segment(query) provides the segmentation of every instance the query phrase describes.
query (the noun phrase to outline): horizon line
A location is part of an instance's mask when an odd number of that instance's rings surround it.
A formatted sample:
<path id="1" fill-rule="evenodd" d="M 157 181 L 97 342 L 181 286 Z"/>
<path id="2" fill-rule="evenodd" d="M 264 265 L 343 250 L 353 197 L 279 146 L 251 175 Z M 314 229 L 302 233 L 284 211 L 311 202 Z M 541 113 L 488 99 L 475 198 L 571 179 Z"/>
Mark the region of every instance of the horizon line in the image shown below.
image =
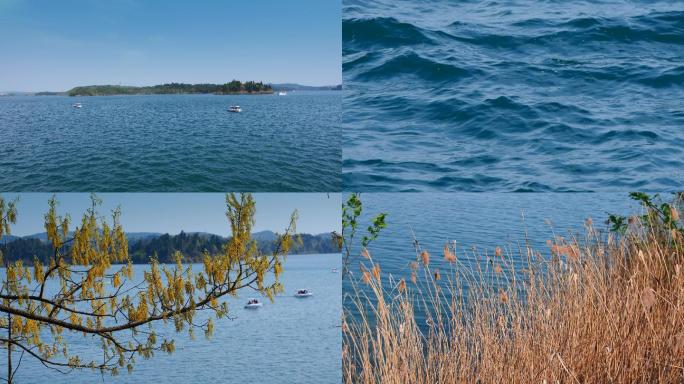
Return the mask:
<path id="1" fill-rule="evenodd" d="M 71 89 L 79 87 L 98 86 L 110 86 L 133 87 L 149 87 L 159 85 L 170 84 L 174 83 L 179 84 L 188 84 L 192 85 L 209 84 L 226 84 L 230 81 L 221 83 L 205 82 L 178 82 L 174 81 L 172 82 L 165 82 L 156 84 L 148 85 L 115 84 L 107 84 L 103 83 L 97 84 L 80 85 L 72 86 L 71 88 L 61 91 L 54 91 L 45 89 L 41 90 L 0 90 L 0 93 L 30 93 L 49 92 L 60 93 L 67 92 Z M 290 82 L 286 81 L 282 82 L 270 82 L 259 80 L 261 82 L 268 85 L 279 84 L 290 84 L 308 87 L 334 87 L 342 85 L 342 82 L 331 84 L 330 83 L 313 85 L 311 84 L 305 84 L 297 82 Z M 258 81 L 256 80 L 245 80 L 248 81 Z M 243 82 L 245 81 L 239 80 L 237 80 Z"/>

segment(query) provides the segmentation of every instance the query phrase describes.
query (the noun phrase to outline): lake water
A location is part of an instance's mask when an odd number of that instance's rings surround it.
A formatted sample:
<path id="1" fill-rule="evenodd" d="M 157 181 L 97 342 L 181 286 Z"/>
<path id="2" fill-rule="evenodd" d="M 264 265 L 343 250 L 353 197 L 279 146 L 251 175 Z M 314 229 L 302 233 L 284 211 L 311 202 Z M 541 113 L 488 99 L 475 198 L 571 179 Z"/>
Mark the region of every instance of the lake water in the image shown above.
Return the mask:
<path id="1" fill-rule="evenodd" d="M 317 92 L 293 92 L 284 97 L 269 95 L 160 95 L 81 97 L 44 96 L 0 97 L 0 191 L 126 191 L 278 191 L 336 191 L 341 189 L 341 175 L 340 92 L 321 91 Z M 229 105 L 241 105 L 243 113 L 228 113 Z M 84 104 L 81 109 L 71 107 L 76 101 Z"/>
<path id="2" fill-rule="evenodd" d="M 430 267 L 441 269 L 446 282 L 446 274 L 451 268 L 443 259 L 442 249 L 447 242 L 457 241 L 457 258 L 467 266 L 474 267 L 477 262 L 471 249 L 475 246 L 480 253 L 492 255 L 497 246 L 512 253 L 517 267 L 521 267 L 518 246 L 524 246 L 526 231 L 532 248 L 547 257 L 550 253 L 546 241 L 557 235 L 569 238 L 571 234 L 583 235 L 585 219 L 592 218 L 595 229 L 606 232 L 609 227 L 605 223 L 609 213 L 626 215 L 641 212 L 640 206 L 624 193 L 423 193 L 377 193 L 361 194 L 364 212 L 361 228 L 365 228 L 371 217 L 381 212 L 387 212 L 387 228 L 382 231 L 378 239 L 369 246 L 373 259 L 380 264 L 385 277 L 392 274 L 396 280 L 403 278 L 410 282 L 410 263 L 417 260 L 413 240 L 413 232 L 422 248 L 431 253 Z M 353 252 L 356 258 L 350 270 L 358 276 L 359 249 Z M 343 280 L 343 290 L 345 294 L 353 291 L 348 278 Z M 354 314 L 353 308 L 345 299 L 345 307 Z M 417 318 L 422 319 L 424 313 L 418 309 Z"/>
<path id="3" fill-rule="evenodd" d="M 214 336 L 208 341 L 200 331 L 195 341 L 190 340 L 186 333 L 174 334 L 172 323 L 165 327 L 160 323 L 155 326 L 175 338 L 176 350 L 172 355 L 157 352 L 150 360 L 139 359 L 131 375 L 124 371 L 117 377 L 84 371 L 64 375 L 43 367 L 37 360 L 25 356 L 16 377 L 16 383 L 50 382 L 54 384 L 63 383 L 138 383 L 147 382 L 170 383 L 222 383 L 229 382 L 254 383 L 341 383 L 341 289 L 340 274 L 331 272 L 332 268 L 341 268 L 340 254 L 321 255 L 292 255 L 287 258 L 282 278 L 286 294 L 278 296 L 273 304 L 265 300 L 263 307 L 257 310 L 243 309 L 244 303 L 253 296 L 252 291 L 242 291 L 239 298 L 228 298 L 230 313 L 234 320 L 224 319 L 215 321 Z M 72 336 L 71 349 L 81 351 L 84 356 L 101 351 L 92 345 L 91 339 Z M 315 294 L 305 300 L 292 297 L 296 289 L 310 289 Z M 6 377 L 6 354 L 0 354 L 0 376 Z M 134 273 L 141 274 L 146 265 L 134 265 Z M 192 267 L 196 271 L 202 270 L 201 264 Z M 17 362 L 17 353 L 12 361 Z"/>
<path id="4" fill-rule="evenodd" d="M 345 89 L 343 100 L 343 179 L 346 190 L 359 191 L 568 191 L 681 190 L 684 186 L 684 18 L 684 3 L 669 1 L 635 1 L 619 0 L 574 2 L 514 0 L 506 1 L 481 1 L 345 0 L 343 10 L 343 77 Z"/>

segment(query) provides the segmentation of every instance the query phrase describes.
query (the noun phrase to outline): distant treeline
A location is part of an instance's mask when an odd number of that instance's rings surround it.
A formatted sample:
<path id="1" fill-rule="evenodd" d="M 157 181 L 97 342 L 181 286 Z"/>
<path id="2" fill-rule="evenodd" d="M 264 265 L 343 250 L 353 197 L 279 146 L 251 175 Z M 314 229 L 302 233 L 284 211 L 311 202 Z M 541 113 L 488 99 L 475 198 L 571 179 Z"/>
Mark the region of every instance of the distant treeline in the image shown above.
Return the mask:
<path id="1" fill-rule="evenodd" d="M 172 256 L 177 250 L 182 253 L 186 262 L 201 261 L 204 249 L 211 254 L 218 254 L 228 239 L 217 235 L 201 233 L 182 233 L 175 235 L 166 234 L 139 239 L 129 243 L 129 255 L 134 263 L 148 263 L 151 256 L 155 255 L 161 263 L 174 263 Z M 32 237 L 33 238 L 18 238 L 1 245 L 0 249 L 6 261 L 14 261 L 20 259 L 32 265 L 34 256 L 46 262 L 52 255 L 51 244 Z M 301 244 L 293 247 L 291 254 L 336 253 L 340 251 L 329 234 L 317 235 L 301 234 Z M 270 253 L 276 245 L 273 238 L 267 239 L 263 238 L 256 241 L 259 249 L 262 253 Z"/>
<path id="2" fill-rule="evenodd" d="M 275 91 L 339 91 L 343 89 L 341 84 L 337 85 L 315 86 L 310 86 L 302 85 L 294 83 L 276 83 L 271 85 Z"/>
<path id="3" fill-rule="evenodd" d="M 236 80 L 223 84 L 195 84 L 173 83 L 151 86 L 138 87 L 132 86 L 108 85 L 99 85 L 76 87 L 66 92 L 70 96 L 94 96 L 117 95 L 158 94 L 254 94 L 273 93 L 272 87 L 267 83 L 251 81 L 243 82 Z"/>

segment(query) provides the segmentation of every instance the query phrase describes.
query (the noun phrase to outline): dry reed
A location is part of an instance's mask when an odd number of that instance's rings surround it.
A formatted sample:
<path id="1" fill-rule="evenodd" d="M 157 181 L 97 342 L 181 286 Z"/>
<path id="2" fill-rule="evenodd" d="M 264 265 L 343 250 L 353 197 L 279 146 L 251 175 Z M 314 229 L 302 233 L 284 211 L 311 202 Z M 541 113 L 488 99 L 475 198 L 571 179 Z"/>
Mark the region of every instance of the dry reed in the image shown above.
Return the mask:
<path id="1" fill-rule="evenodd" d="M 390 276 L 366 278 L 363 286 L 352 283 L 351 304 L 359 315 L 353 317 L 346 312 L 343 329 L 343 372 L 346 383 L 684 383 L 684 243 L 681 233 L 641 224 L 637 219 L 625 235 L 599 234 L 588 221 L 583 239 L 553 239 L 548 257 L 525 246 L 515 252 L 496 247 L 495 257 L 475 266 L 463 264 L 446 244 L 443 257 L 451 269 L 436 272 L 430 269 L 428 251 L 416 250 L 419 263 L 411 264 L 411 283 L 402 279 L 397 282 Z M 417 324 L 417 308 L 425 312 L 426 324 Z"/>

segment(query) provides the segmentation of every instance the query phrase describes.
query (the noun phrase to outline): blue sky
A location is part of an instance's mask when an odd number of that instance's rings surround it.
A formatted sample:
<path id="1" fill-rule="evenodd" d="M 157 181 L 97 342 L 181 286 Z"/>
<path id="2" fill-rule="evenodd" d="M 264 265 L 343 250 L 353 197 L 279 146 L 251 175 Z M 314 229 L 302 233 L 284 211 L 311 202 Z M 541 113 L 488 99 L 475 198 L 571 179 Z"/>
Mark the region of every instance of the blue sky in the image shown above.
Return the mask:
<path id="1" fill-rule="evenodd" d="M 96 195 L 104 201 L 99 210 L 101 214 L 110 217 L 111 210 L 120 205 L 122 211 L 121 223 L 127 232 L 158 232 L 175 234 L 183 230 L 187 232 L 207 232 L 227 236 L 230 230 L 225 214 L 225 194 L 213 193 L 103 193 Z M 299 218 L 297 228 L 299 232 L 315 234 L 340 230 L 341 220 L 341 198 L 339 193 L 254 193 L 257 210 L 254 231 L 269 230 L 282 232 L 288 226 L 290 215 L 295 208 L 299 210 Z M 0 195 L 7 201 L 19 197 L 17 222 L 12 228 L 12 234 L 20 236 L 44 232 L 44 215 L 47 210 L 47 201 L 53 194 L 37 193 L 5 194 Z M 84 211 L 90 206 L 90 195 L 86 193 L 61 193 L 56 195 L 59 203 L 58 212 L 62 214 L 70 214 L 73 223 L 77 225 Z"/>
<path id="2" fill-rule="evenodd" d="M 216 0 L 196 1 L 174 0 L 118 0 L 114 1 L 84 0 L 0 0 L 0 91 L 63 91 L 79 85 L 109 84 L 150 85 L 168 82 L 202 83 L 223 83 L 233 79 L 272 82 L 293 82 L 309 85 L 341 84 L 341 0 Z"/>

